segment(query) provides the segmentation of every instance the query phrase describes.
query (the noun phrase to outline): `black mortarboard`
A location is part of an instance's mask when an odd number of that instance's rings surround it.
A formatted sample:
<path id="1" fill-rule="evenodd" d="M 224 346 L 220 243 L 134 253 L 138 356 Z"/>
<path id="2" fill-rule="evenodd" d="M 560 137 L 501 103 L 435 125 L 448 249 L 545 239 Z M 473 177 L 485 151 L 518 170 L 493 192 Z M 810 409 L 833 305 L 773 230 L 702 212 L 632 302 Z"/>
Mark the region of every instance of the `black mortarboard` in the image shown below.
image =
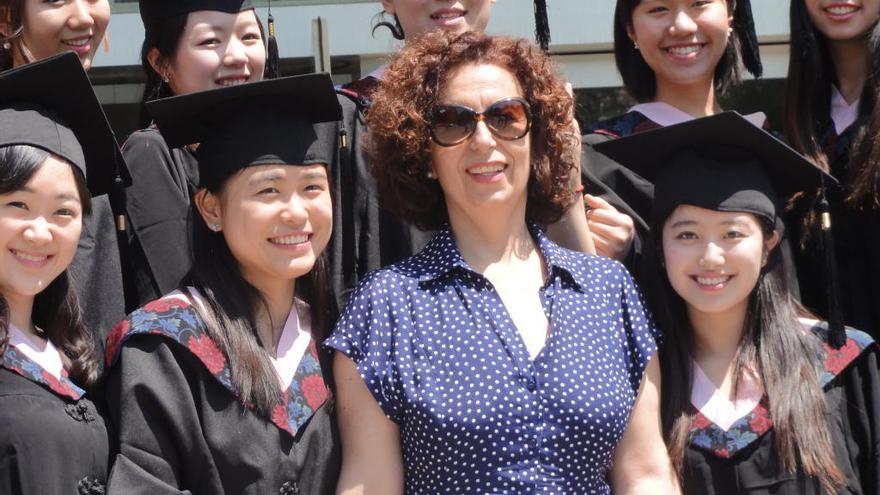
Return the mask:
<path id="1" fill-rule="evenodd" d="M 294 165 L 331 163 L 336 152 L 336 127 L 319 123 L 341 120 L 342 114 L 329 74 L 310 74 L 270 80 L 178 96 L 149 102 L 146 106 L 167 143 L 171 148 L 198 143 L 197 154 L 201 187 L 209 187 L 219 184 L 238 170 L 251 166 L 280 163 Z"/>
<path id="2" fill-rule="evenodd" d="M 549 50 L 549 45 L 551 40 L 548 14 L 546 0 L 534 0 L 535 18 L 535 25 L 536 41 L 538 44 L 545 52 Z"/>
<path id="3" fill-rule="evenodd" d="M 737 32 L 740 39 L 743 63 L 746 69 L 756 77 L 761 77 L 763 73 L 763 67 L 760 55 L 760 49 L 754 22 L 750 0 L 737 0 L 735 9 L 733 15 L 733 28 Z"/>
<path id="4" fill-rule="evenodd" d="M 93 196 L 109 193 L 115 188 L 118 177 L 125 186 L 131 183 L 127 168 L 112 131 L 79 59 L 75 54 L 68 52 L 0 73 L 0 146 L 29 144 L 64 158 L 84 174 L 90 191 Z"/>
<path id="5" fill-rule="evenodd" d="M 684 204 L 721 211 L 743 211 L 768 219 L 781 231 L 786 201 L 798 192 L 821 190 L 826 185 L 837 183 L 835 179 L 769 133 L 751 123 L 736 112 L 723 113 L 596 144 L 595 149 L 654 183 L 653 219 L 663 218 L 678 206 Z M 829 280 L 826 288 L 831 310 L 829 315 L 830 343 L 838 348 L 845 340 L 842 315 L 836 302 L 836 270 L 826 201 L 819 204 L 823 217 L 823 242 L 825 250 L 826 274 Z"/>
<path id="6" fill-rule="evenodd" d="M 207 10 L 234 13 L 254 8 L 251 0 L 139 0 L 139 8 L 141 17 L 145 26 L 151 25 L 158 22 L 193 12 Z"/>

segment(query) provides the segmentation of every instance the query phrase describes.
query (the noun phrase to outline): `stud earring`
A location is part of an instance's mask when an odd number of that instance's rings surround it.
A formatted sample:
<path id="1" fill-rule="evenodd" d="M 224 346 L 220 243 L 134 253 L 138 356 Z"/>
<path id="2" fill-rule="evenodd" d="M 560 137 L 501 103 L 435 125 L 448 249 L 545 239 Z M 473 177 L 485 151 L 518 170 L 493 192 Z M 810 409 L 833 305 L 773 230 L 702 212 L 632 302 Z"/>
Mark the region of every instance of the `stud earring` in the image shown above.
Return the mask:
<path id="1" fill-rule="evenodd" d="M 2 48 L 7 51 L 11 49 L 11 45 L 8 40 L 5 40 L 2 45 Z"/>
<path id="2" fill-rule="evenodd" d="M 162 81 L 166 84 L 170 83 L 169 82 L 169 79 L 167 75 L 168 74 L 163 74 L 162 79 Z"/>
<path id="3" fill-rule="evenodd" d="M 215 232 L 219 232 L 221 230 L 221 226 L 219 223 L 215 223 L 211 225 L 211 230 Z"/>
<path id="4" fill-rule="evenodd" d="M 732 35 L 734 31 L 733 27 L 731 25 L 728 29 L 728 35 Z"/>
<path id="5" fill-rule="evenodd" d="M 633 41 L 633 48 L 638 51 L 639 49 L 640 51 L 640 46 L 638 42 L 637 41 Z"/>
<path id="6" fill-rule="evenodd" d="M 433 170 L 429 170 L 428 172 L 427 170 L 426 176 L 428 179 L 432 179 L 432 180 L 437 178 L 436 175 Z"/>

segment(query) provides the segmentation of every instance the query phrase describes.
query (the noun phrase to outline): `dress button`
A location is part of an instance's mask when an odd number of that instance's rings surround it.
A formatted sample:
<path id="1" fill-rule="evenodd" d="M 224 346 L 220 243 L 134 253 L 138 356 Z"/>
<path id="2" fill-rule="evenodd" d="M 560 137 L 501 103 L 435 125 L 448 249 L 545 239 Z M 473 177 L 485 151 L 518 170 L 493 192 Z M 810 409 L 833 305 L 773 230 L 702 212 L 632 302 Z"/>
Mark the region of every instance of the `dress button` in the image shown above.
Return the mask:
<path id="1" fill-rule="evenodd" d="M 283 495 L 299 495 L 300 491 L 296 482 L 290 481 L 286 481 L 280 486 L 279 492 Z"/>
<path id="2" fill-rule="evenodd" d="M 69 403 L 64 405 L 65 412 L 72 418 L 77 421 L 84 422 L 91 422 L 95 420 L 88 407 L 85 402 L 78 402 L 76 403 Z"/>
<path id="3" fill-rule="evenodd" d="M 528 390 L 531 392 L 535 391 L 537 387 L 536 385 L 536 381 L 534 377 L 529 377 L 528 376 L 526 385 Z"/>

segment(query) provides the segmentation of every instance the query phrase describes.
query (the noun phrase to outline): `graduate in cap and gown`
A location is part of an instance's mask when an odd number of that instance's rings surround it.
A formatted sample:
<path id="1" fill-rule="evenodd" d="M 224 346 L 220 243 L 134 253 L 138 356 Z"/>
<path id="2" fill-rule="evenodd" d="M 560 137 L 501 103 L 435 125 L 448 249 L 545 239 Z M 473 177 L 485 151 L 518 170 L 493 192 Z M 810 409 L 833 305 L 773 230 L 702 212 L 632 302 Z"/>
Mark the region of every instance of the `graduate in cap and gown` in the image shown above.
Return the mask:
<path id="1" fill-rule="evenodd" d="M 627 93 L 639 103 L 624 114 L 590 125 L 585 129 L 583 153 L 581 163 L 590 232 L 605 239 L 595 242 L 597 253 L 623 261 L 634 272 L 643 237 L 647 231 L 653 197 L 653 184 L 634 171 L 594 152 L 588 145 L 690 120 L 722 111 L 717 98 L 739 83 L 743 66 L 756 77 L 761 75 L 762 69 L 751 9 L 750 0 L 714 0 L 699 2 L 676 0 L 662 3 L 634 0 L 617 0 L 614 19 L 614 47 L 615 59 Z M 765 116 L 760 113 L 748 117 L 760 126 L 764 124 Z M 669 46 L 674 46 L 685 52 L 676 53 Z M 702 44 L 694 45 L 693 39 L 703 40 Z"/>
<path id="2" fill-rule="evenodd" d="M 250 0 L 141 0 L 138 5 L 146 34 L 142 49 L 142 67 L 146 76 L 143 102 L 231 85 L 263 80 L 266 52 L 264 31 Z M 194 146 L 170 147 L 142 106 L 142 123 L 146 128 L 132 134 L 122 146 L 135 182 L 126 193 L 126 209 L 131 225 L 129 240 L 129 262 L 126 268 L 131 280 L 128 311 L 175 289 L 192 264 L 190 236 L 191 213 L 190 204 L 200 181 Z"/>
<path id="3" fill-rule="evenodd" d="M 340 112 L 332 82 L 326 73 L 272 80 L 163 99 L 148 104 L 148 109 L 171 148 L 198 142 L 199 188 L 195 195 L 192 228 L 194 265 L 178 289 L 136 310 L 111 332 L 107 346 L 106 404 L 116 432 L 116 457 L 109 483 L 109 493 L 132 494 L 188 493 L 197 494 L 333 493 L 339 466 L 339 452 L 329 384 L 331 376 L 325 352 L 316 347 L 336 320 L 335 299 L 324 276 L 323 251 L 331 235 L 332 209 L 327 167 L 336 151 L 334 139 Z"/>
<path id="4" fill-rule="evenodd" d="M 92 212 L 91 195 L 105 194 L 113 186 L 114 168 L 125 166 L 108 123 L 76 54 L 67 53 L 0 73 L 0 242 L 3 248 L 0 263 L 0 493 L 7 495 L 103 495 L 110 457 L 108 433 L 103 417 L 93 402 L 101 361 L 90 330 L 83 319 L 69 271 L 85 221 Z"/>
<path id="5" fill-rule="evenodd" d="M 834 179 L 769 134 L 734 112 L 728 112 L 603 143 L 594 148 L 653 182 L 655 202 L 651 214 L 651 235 L 645 247 L 643 289 L 666 339 L 659 353 L 662 372 L 662 421 L 668 448 L 686 493 L 711 495 L 852 493 L 875 494 L 880 490 L 880 379 L 877 344 L 864 332 L 844 327 L 837 317 L 826 323 L 807 314 L 790 292 L 778 245 L 785 234 L 783 219 L 786 200 L 796 193 L 833 183 Z"/>

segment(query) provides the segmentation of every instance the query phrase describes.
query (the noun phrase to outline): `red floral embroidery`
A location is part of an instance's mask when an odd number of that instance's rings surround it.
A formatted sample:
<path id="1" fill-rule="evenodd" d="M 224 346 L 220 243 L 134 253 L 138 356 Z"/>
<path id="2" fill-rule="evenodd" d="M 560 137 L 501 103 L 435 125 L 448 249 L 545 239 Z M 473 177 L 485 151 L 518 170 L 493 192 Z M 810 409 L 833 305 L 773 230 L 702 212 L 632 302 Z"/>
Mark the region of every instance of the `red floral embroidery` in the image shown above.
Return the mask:
<path id="1" fill-rule="evenodd" d="M 839 349 L 834 349 L 826 344 L 824 346 L 826 354 L 825 365 L 827 371 L 836 376 L 842 372 L 861 352 L 861 350 L 856 342 L 852 339 L 848 339 L 845 345 Z"/>
<path id="2" fill-rule="evenodd" d="M 71 389 L 65 382 L 60 381 L 54 376 L 46 371 L 42 371 L 42 376 L 46 381 L 46 382 L 51 389 L 60 394 L 72 397 L 76 397 L 79 395 Z"/>
<path id="3" fill-rule="evenodd" d="M 316 410 L 328 399 L 328 392 L 323 379 L 320 375 L 311 375 L 303 378 L 301 385 L 302 392 L 309 406 L 312 410 Z"/>
<path id="4" fill-rule="evenodd" d="M 225 357 L 213 341 L 207 335 L 203 335 L 191 338 L 186 344 L 191 352 L 201 360 L 212 374 L 216 374 L 222 371 L 225 367 Z"/>
<path id="5" fill-rule="evenodd" d="M 764 432 L 768 431 L 772 426 L 772 422 L 767 411 L 763 407 L 759 407 L 755 409 L 755 416 L 748 422 L 752 431 L 759 435 Z"/>
<path id="6" fill-rule="evenodd" d="M 711 422 L 706 416 L 698 412 L 694 417 L 693 422 L 693 426 L 691 427 L 698 429 L 702 429 L 708 426 Z"/>
<path id="7" fill-rule="evenodd" d="M 162 313 L 170 311 L 173 308 L 185 308 L 190 305 L 186 302 L 175 297 L 166 298 L 155 300 L 148 303 L 141 309 L 146 312 L 151 312 Z"/>
<path id="8" fill-rule="evenodd" d="M 112 364 L 112 360 L 116 357 L 124 337 L 131 327 L 129 319 L 124 319 L 115 326 L 111 331 L 108 337 L 105 355 L 105 360 L 108 365 Z"/>
<path id="9" fill-rule="evenodd" d="M 716 455 L 723 458 L 729 458 L 730 456 L 728 449 L 716 449 L 715 452 Z"/>
<path id="10" fill-rule="evenodd" d="M 271 420 L 273 424 L 292 434 L 292 432 L 289 425 L 287 413 L 287 402 L 286 399 L 283 403 L 276 405 L 272 412 Z"/>

